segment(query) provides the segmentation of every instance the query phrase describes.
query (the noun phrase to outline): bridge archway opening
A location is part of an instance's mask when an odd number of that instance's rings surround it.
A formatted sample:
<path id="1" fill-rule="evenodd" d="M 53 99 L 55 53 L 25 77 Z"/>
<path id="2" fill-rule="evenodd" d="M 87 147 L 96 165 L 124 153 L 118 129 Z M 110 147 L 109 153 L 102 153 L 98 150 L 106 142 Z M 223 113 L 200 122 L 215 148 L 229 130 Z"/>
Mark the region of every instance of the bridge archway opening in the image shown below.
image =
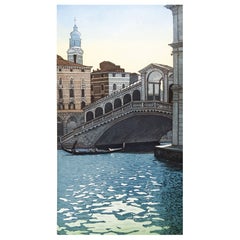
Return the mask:
<path id="1" fill-rule="evenodd" d="M 112 103 L 109 102 L 105 104 L 105 113 L 107 113 L 113 110 L 113 108 Z"/>
<path id="2" fill-rule="evenodd" d="M 77 119 L 73 116 L 71 116 L 67 121 L 67 132 L 69 132 L 73 130 L 73 129 L 77 127 Z"/>
<path id="3" fill-rule="evenodd" d="M 149 74 L 149 75 L 147 79 L 147 100 L 160 100 L 161 88 L 161 84 L 163 81 L 163 77 L 161 73 L 159 71 L 155 70 Z"/>
<path id="4" fill-rule="evenodd" d="M 121 107 L 122 105 L 121 99 L 118 98 L 114 100 L 114 109 Z"/>
<path id="5" fill-rule="evenodd" d="M 94 117 L 93 113 L 94 112 L 90 111 L 88 112 L 87 112 L 86 116 L 86 120 L 87 122 L 93 119 Z"/>
<path id="6" fill-rule="evenodd" d="M 133 101 L 140 101 L 140 91 L 138 90 L 134 90 L 133 95 Z"/>
<path id="7" fill-rule="evenodd" d="M 97 107 L 95 110 L 95 118 L 99 117 L 99 116 L 103 115 L 103 109 L 101 107 Z"/>
<path id="8" fill-rule="evenodd" d="M 123 101 L 123 105 L 127 104 L 127 103 L 131 102 L 131 95 L 130 94 L 126 94 L 125 96 L 124 94 Z"/>

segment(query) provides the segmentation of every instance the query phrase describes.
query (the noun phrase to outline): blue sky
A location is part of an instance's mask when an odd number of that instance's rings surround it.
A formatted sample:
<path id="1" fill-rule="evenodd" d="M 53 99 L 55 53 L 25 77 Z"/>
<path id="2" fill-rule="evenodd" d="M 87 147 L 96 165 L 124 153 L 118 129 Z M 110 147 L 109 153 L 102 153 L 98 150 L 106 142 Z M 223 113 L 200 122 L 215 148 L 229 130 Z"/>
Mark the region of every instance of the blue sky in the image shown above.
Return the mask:
<path id="1" fill-rule="evenodd" d="M 167 45 L 172 42 L 172 13 L 162 5 L 57 5 L 57 53 L 66 59 L 70 34 L 73 28 L 74 22 L 74 17 L 76 17 L 76 23 L 81 34 L 82 44 L 82 48 L 84 52 L 83 59 L 83 65 L 92 66 L 94 70 L 99 67 L 99 63 L 103 61 L 111 61 L 131 72 L 137 72 L 146 66 L 151 63 L 157 63 L 166 64 L 172 66 L 171 47 Z"/>

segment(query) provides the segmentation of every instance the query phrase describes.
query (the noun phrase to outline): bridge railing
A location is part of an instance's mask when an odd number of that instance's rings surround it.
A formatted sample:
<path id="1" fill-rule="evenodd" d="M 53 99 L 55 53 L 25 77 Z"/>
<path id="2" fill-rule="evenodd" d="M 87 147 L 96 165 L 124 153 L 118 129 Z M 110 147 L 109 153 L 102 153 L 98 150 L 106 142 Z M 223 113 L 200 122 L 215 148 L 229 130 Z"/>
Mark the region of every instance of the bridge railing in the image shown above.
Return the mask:
<path id="1" fill-rule="evenodd" d="M 86 106 L 86 107 L 82 110 L 87 111 L 93 108 L 96 108 L 96 106 L 106 102 L 110 100 L 111 99 L 116 98 L 123 95 L 125 93 L 129 92 L 129 91 L 139 87 L 140 86 L 142 82 L 140 81 L 138 81 L 122 89 L 115 91 L 109 95 L 102 98 Z"/>
<path id="2" fill-rule="evenodd" d="M 117 118 L 122 115 L 125 115 L 131 112 L 136 111 L 134 112 L 149 111 L 162 112 L 166 114 L 172 114 L 172 104 L 167 103 L 163 102 L 147 101 L 133 101 L 126 104 L 103 115 L 84 123 L 70 132 L 64 135 L 61 139 L 62 143 L 70 138 L 71 138 L 89 130 L 96 127 L 111 121 Z"/>

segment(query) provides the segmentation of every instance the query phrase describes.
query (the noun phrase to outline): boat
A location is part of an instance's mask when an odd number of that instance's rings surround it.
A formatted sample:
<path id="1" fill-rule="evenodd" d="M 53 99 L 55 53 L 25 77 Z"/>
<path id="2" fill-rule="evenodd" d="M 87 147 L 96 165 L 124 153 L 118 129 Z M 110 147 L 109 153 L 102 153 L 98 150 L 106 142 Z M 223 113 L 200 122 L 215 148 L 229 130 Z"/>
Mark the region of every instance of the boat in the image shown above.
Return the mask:
<path id="1" fill-rule="evenodd" d="M 100 149 L 95 147 L 91 148 L 76 148 L 77 141 L 75 141 L 72 148 L 65 148 L 61 142 L 62 151 L 63 149 L 66 152 L 70 153 L 74 155 L 89 155 L 104 154 L 116 152 L 119 152 L 123 150 L 125 145 L 124 143 L 122 148 L 116 148 Z"/>

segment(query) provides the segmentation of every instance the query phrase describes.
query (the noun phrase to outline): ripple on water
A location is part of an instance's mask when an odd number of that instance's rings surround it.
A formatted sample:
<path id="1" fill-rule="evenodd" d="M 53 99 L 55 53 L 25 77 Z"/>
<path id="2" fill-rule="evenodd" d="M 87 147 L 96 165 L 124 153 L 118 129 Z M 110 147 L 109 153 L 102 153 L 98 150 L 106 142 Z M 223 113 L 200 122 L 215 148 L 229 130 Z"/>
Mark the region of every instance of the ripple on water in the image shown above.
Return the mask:
<path id="1" fill-rule="evenodd" d="M 177 192 L 166 194 L 164 199 L 161 192 L 168 193 L 171 188 L 177 189 L 175 179 L 171 174 L 175 174 L 174 170 L 166 172 L 168 168 L 160 168 L 161 164 L 148 159 L 144 159 L 142 155 L 128 155 L 131 156 L 137 156 L 140 158 L 136 160 L 127 161 L 128 156 L 126 153 L 120 161 L 114 161 L 122 154 L 116 154 L 110 159 L 101 156 L 101 162 L 94 161 L 94 166 L 92 161 L 88 161 L 84 157 L 82 166 L 79 169 L 79 161 L 69 161 L 65 158 L 61 163 L 60 169 L 72 169 L 69 173 L 62 171 L 63 177 L 58 178 L 65 180 L 64 184 L 59 186 L 58 211 L 58 234 L 107 234 L 132 234 L 137 235 L 171 233 L 175 228 L 177 229 L 179 221 L 181 226 L 181 222 L 175 210 L 175 205 L 181 207 L 181 203 L 177 204 L 170 198 Z M 163 206 L 170 207 L 167 212 Z M 168 183 L 167 187 L 161 184 L 166 182 Z M 170 227 L 170 224 L 172 229 L 167 232 Z M 177 177 L 181 176 L 181 171 Z M 168 219 L 173 219 L 171 223 Z M 174 213 L 171 212 L 174 208 Z"/>

